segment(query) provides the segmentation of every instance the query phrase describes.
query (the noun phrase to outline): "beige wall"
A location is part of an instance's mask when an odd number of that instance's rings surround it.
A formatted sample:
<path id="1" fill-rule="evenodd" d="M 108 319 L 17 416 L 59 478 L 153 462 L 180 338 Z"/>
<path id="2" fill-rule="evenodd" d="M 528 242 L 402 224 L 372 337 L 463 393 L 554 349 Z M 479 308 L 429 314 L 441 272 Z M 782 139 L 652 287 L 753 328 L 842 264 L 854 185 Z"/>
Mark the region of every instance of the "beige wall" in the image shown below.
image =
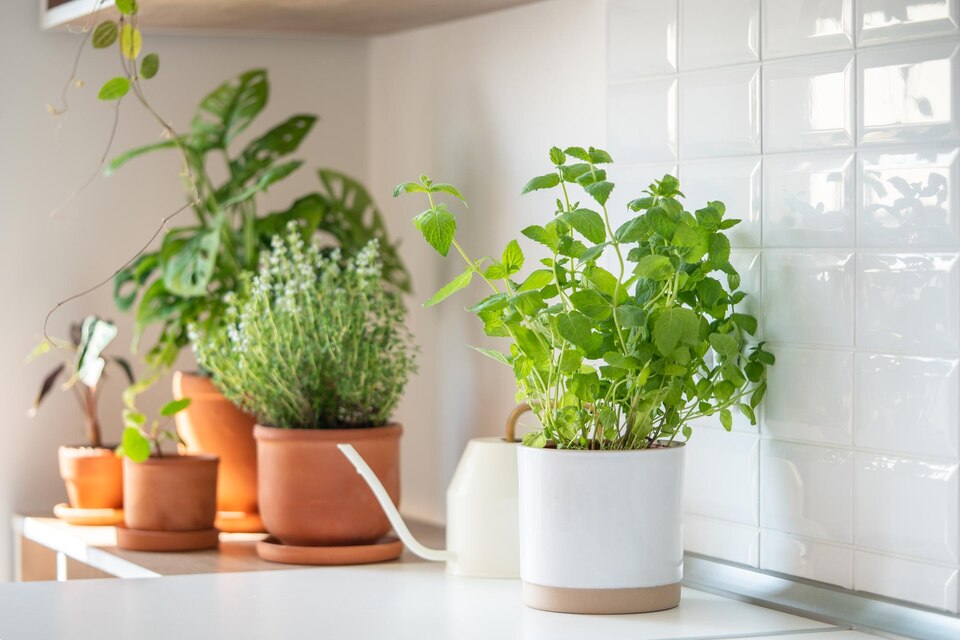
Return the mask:
<path id="1" fill-rule="evenodd" d="M 459 186 L 470 204 L 468 211 L 457 209 L 462 242 L 471 253 L 499 255 L 507 241 L 529 224 L 542 223 L 553 212 L 552 197 L 519 196 L 528 178 L 548 170 L 547 151 L 553 145 L 603 145 L 605 134 L 605 4 L 599 0 L 552 0 L 496 14 L 377 39 L 371 44 L 370 183 L 376 194 L 388 193 L 396 184 L 424 173 Z M 467 344 L 487 344 L 476 320 L 462 310 L 484 295 L 479 283 L 437 307 L 422 309 L 419 304 L 464 268 L 454 255 L 445 260 L 428 248 L 409 220 L 424 207 L 423 199 L 410 196 L 382 204 L 396 233 L 404 237 L 403 256 L 412 268 L 417 291 L 411 306 L 413 327 L 422 344 L 421 373 L 410 385 L 399 416 L 406 426 L 403 449 L 405 512 L 433 519 L 443 518 L 445 490 L 467 438 L 499 433 L 513 401 L 514 387 L 511 371 L 467 348 Z"/>
<path id="2" fill-rule="evenodd" d="M 22 359 L 38 338 L 44 313 L 59 299 L 109 275 L 151 234 L 160 217 L 174 210 L 183 199 L 175 156 L 159 156 L 134 163 L 111 179 L 99 179 L 55 220 L 48 216 L 93 169 L 104 146 L 112 112 L 94 98 L 100 83 L 115 73 L 116 57 L 105 52 L 85 51 L 79 73 L 88 86 L 71 94 L 71 112 L 53 120 L 44 107 L 58 97 L 80 37 L 63 33 L 41 33 L 37 27 L 37 2 L 5 2 L 0 28 L 0 320 L 0 410 L 0 580 L 10 577 L 10 512 L 45 512 L 65 497 L 56 466 L 56 445 L 76 442 L 83 436 L 74 402 L 63 393 L 51 399 L 36 419 L 28 421 L 24 414 L 50 361 L 25 367 Z M 162 113 L 178 125 L 186 125 L 199 98 L 223 79 L 256 65 L 269 68 L 273 88 L 271 100 L 257 131 L 295 112 L 315 112 L 323 117 L 299 154 L 313 165 L 331 165 L 365 178 L 367 172 L 368 44 L 365 40 L 288 38 L 278 39 L 147 36 L 147 48 L 161 54 L 161 72 L 149 85 L 150 94 Z M 115 349 L 126 350 L 130 337 L 130 319 L 114 309 L 108 288 L 66 307 L 52 322 L 53 331 L 64 332 L 69 320 L 94 311 L 118 320 L 122 331 Z M 119 150 L 156 139 L 161 130 L 132 103 L 125 105 L 115 149 Z M 278 208 L 317 184 L 306 167 L 269 195 Z M 119 436 L 119 380 L 102 400 L 101 416 L 109 438 Z M 154 406 L 169 394 L 166 382 L 152 396 Z"/>

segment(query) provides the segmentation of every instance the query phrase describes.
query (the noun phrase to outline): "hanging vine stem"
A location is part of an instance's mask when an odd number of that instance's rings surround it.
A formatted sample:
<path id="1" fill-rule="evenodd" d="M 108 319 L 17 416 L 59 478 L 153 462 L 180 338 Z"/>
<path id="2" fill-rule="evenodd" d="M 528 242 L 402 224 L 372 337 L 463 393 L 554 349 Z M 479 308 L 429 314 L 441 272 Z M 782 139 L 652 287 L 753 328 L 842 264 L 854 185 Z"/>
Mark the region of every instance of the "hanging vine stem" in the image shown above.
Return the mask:
<path id="1" fill-rule="evenodd" d="M 127 22 L 124 15 L 120 17 L 118 30 L 121 34 L 119 46 L 121 68 L 137 99 L 162 127 L 165 135 L 171 136 L 176 143 L 183 160 L 185 173 L 192 191 L 192 199 L 172 213 L 161 218 L 160 222 L 147 241 L 135 254 L 108 277 L 93 285 L 56 303 L 46 314 L 42 329 L 44 340 L 53 343 L 48 330 L 51 318 L 62 306 L 86 296 L 107 285 L 145 253 L 166 227 L 167 223 L 188 209 L 200 206 L 202 201 L 197 180 L 190 165 L 189 157 L 178 132 L 161 116 L 147 99 L 142 88 L 137 63 L 139 52 L 133 42 L 139 31 L 138 10 L 134 4 L 130 19 L 131 35 L 130 51 L 124 51 L 123 29 Z M 93 32 L 90 27 L 102 7 L 103 0 L 99 0 L 84 29 L 85 35 L 76 55 L 72 69 L 61 96 L 63 107 L 59 109 L 50 107 L 54 115 L 60 115 L 68 110 L 67 94 L 71 85 L 78 83 L 76 77 L 82 52 Z M 97 177 L 105 164 L 117 134 L 122 96 L 114 104 L 115 114 L 106 148 L 93 175 L 56 210 L 51 215 L 55 214 L 84 191 Z"/>

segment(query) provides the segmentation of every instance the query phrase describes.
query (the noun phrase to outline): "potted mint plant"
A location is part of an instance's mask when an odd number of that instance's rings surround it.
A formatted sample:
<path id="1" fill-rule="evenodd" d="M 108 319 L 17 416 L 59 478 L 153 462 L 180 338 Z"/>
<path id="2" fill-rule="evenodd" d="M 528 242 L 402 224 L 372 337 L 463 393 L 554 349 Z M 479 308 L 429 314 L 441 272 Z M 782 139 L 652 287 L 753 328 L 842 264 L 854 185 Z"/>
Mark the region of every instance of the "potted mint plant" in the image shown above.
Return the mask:
<path id="1" fill-rule="evenodd" d="M 761 342 L 747 346 L 757 329 L 757 319 L 736 310 L 746 294 L 739 290 L 740 277 L 729 262 L 730 244 L 724 232 L 740 221 L 727 216 L 722 202 L 709 202 L 692 213 L 684 209 L 678 181 L 667 174 L 627 206 L 635 215 L 615 230 L 606 206 L 614 186 L 602 167 L 613 160 L 602 149 L 550 149 L 551 172 L 531 180 L 523 190 L 557 189 L 556 207 L 545 224 L 526 227 L 521 233 L 540 247 L 539 265 L 520 277 L 526 259 L 517 240 L 512 240 L 498 258 L 472 258 L 456 237 L 456 217 L 434 197 L 445 193 L 463 201 L 458 189 L 426 178 L 399 185 L 394 193 L 425 193 L 429 206 L 413 220 L 429 244 L 444 257 L 454 248 L 466 269 L 425 303 L 430 307 L 479 279 L 490 293 L 472 307 L 487 335 L 507 338 L 508 351 L 477 350 L 511 368 L 517 382 L 519 399 L 531 405 L 543 427 L 527 435 L 518 451 L 521 522 L 521 569 L 525 603 L 535 608 L 574 613 L 618 613 L 650 611 L 673 607 L 679 602 L 682 571 L 682 489 L 683 443 L 692 436 L 691 420 L 714 415 L 728 431 L 734 408 L 756 423 L 755 411 L 765 392 L 765 368 L 775 360 Z"/>
<path id="2" fill-rule="evenodd" d="M 55 507 L 56 515 L 76 524 L 112 524 L 123 505 L 122 478 L 122 466 L 112 447 L 104 445 L 98 409 L 98 402 L 108 365 L 122 371 L 130 383 L 134 383 L 132 367 L 124 358 L 103 354 L 117 334 L 117 328 L 113 323 L 92 315 L 82 321 L 71 325 L 69 340 L 44 341 L 34 349 L 27 361 L 32 361 L 44 354 L 53 352 L 61 356 L 61 362 L 44 377 L 40 389 L 28 414 L 33 417 L 55 386 L 62 380 L 62 389 L 74 395 L 82 411 L 85 427 L 85 443 L 77 446 L 61 446 L 58 451 L 60 473 L 66 485 L 69 504 Z"/>
<path id="3" fill-rule="evenodd" d="M 276 237 L 261 270 L 230 300 L 222 329 L 201 330 L 196 340 L 198 363 L 212 374 L 215 383 L 239 408 L 256 417 L 260 513 L 267 531 L 276 539 L 258 544 L 258 552 L 268 560 L 301 563 L 362 562 L 396 557 L 403 550 L 399 542 L 381 540 L 391 527 L 375 499 L 336 446 L 341 443 L 353 444 L 374 469 L 395 502 L 399 501 L 399 440 L 402 428 L 389 420 L 414 366 L 414 349 L 405 321 L 405 310 L 399 294 L 383 282 L 379 244 L 373 239 L 355 257 L 343 258 L 338 248 L 326 254 L 314 242 L 306 242 L 293 222 L 285 235 Z"/>

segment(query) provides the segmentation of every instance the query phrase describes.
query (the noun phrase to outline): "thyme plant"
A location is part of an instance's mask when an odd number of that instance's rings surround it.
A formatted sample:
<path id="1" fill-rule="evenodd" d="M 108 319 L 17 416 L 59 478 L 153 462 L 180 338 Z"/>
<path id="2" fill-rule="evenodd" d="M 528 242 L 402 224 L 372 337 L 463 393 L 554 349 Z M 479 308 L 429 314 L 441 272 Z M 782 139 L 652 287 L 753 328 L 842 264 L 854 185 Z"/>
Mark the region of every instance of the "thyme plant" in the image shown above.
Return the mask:
<path id="1" fill-rule="evenodd" d="M 523 192 L 556 188 L 559 196 L 548 222 L 523 229 L 523 235 L 547 249 L 539 267 L 519 278 L 526 259 L 517 240 L 511 240 L 499 257 L 472 258 L 456 238 L 456 219 L 446 205 L 433 199 L 440 192 L 465 200 L 456 187 L 421 176 L 420 181 L 400 184 L 393 193 L 424 193 L 430 206 L 413 220 L 432 248 L 445 257 L 453 246 L 467 268 L 424 304 L 430 307 L 469 285 L 474 278 L 482 280 L 491 293 L 469 309 L 481 319 L 486 335 L 509 338 L 509 353 L 474 347 L 482 353 L 512 368 L 518 387 L 518 401 L 528 401 L 544 427 L 524 437 L 527 446 L 573 449 L 644 449 L 691 437 L 690 421 L 715 414 L 725 429 L 732 429 L 732 409 L 738 409 L 756 425 L 755 411 L 766 391 L 766 367 L 775 361 L 762 342 L 748 348 L 748 339 L 757 333 L 757 319 L 736 309 L 747 295 L 740 289 L 740 277 L 730 262 L 730 243 L 724 232 L 741 221 L 727 216 L 723 202 L 713 201 L 692 213 L 684 209 L 678 179 L 667 174 L 627 206 L 636 215 L 614 230 L 607 206 L 613 186 L 602 166 L 613 162 L 607 152 L 593 148 L 550 149 L 551 172 L 529 180 Z M 605 253 L 617 264 L 613 273 L 598 263 Z M 591 203 L 581 205 L 574 195 L 581 190 Z"/>
<path id="2" fill-rule="evenodd" d="M 315 243 L 306 243 L 295 225 L 290 225 L 286 236 L 275 236 L 267 261 L 240 292 L 230 297 L 223 330 L 194 335 L 197 359 L 229 400 L 258 419 L 259 424 L 285 428 L 359 428 L 386 425 L 411 373 L 415 370 L 415 350 L 405 322 L 405 310 L 399 294 L 383 284 L 381 255 L 378 240 L 372 240 L 352 258 L 344 258 L 338 249 L 322 252 Z"/>

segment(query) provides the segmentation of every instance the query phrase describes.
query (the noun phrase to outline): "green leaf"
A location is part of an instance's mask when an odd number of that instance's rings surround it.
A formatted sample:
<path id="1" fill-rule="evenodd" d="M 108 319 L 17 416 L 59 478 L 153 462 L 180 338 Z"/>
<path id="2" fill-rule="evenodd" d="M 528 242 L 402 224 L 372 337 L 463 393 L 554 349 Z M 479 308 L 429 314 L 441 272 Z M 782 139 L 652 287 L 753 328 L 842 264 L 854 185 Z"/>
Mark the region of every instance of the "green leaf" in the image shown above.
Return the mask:
<path id="1" fill-rule="evenodd" d="M 229 162 L 232 177 L 228 187 L 243 185 L 251 178 L 269 167 L 278 159 L 295 151 L 312 129 L 317 119 L 313 115 L 299 114 L 291 117 L 250 142 L 236 159 Z M 227 199 L 221 195 L 220 201 Z"/>
<path id="2" fill-rule="evenodd" d="M 86 317 L 81 326 L 81 331 L 74 368 L 74 376 L 87 387 L 95 387 L 99 382 L 105 366 L 105 361 L 101 356 L 102 352 L 116 336 L 118 331 L 116 325 L 92 315 Z"/>
<path id="3" fill-rule="evenodd" d="M 118 100 L 126 95 L 130 89 L 130 82 L 128 78 L 124 77 L 116 77 L 107 81 L 101 88 L 98 94 L 99 100 L 108 101 Z"/>
<path id="4" fill-rule="evenodd" d="M 146 79 L 150 79 L 157 75 L 159 68 L 159 56 L 155 53 L 150 53 L 144 57 L 141 63 L 140 75 Z"/>
<path id="5" fill-rule="evenodd" d="M 704 277 L 696 286 L 697 294 L 702 304 L 707 308 L 713 308 L 727 295 L 720 282 L 710 277 Z"/>
<path id="6" fill-rule="evenodd" d="M 524 435 L 522 441 L 522 445 L 532 448 L 544 448 L 546 445 L 546 436 L 542 430 L 539 430 L 534 432 L 530 432 Z"/>
<path id="7" fill-rule="evenodd" d="M 606 204 L 614 187 L 614 184 L 608 181 L 603 180 L 595 182 L 584 187 L 585 191 L 597 202 L 602 206 Z"/>
<path id="8" fill-rule="evenodd" d="M 470 346 L 470 348 L 492 359 L 507 365 L 511 365 L 509 358 L 501 352 L 496 350 L 474 346 Z"/>
<path id="9" fill-rule="evenodd" d="M 421 232 L 428 243 L 442 256 L 446 256 L 453 240 L 456 229 L 456 222 L 454 217 L 442 203 L 423 212 L 414 218 L 414 224 Z"/>
<path id="10" fill-rule="evenodd" d="M 751 335 L 755 335 L 758 327 L 758 323 L 756 318 L 748 314 L 735 313 L 730 315 L 730 319 L 741 329 Z"/>
<path id="11" fill-rule="evenodd" d="M 603 150 L 590 147 L 588 151 L 589 160 L 594 164 L 606 164 L 613 163 L 613 160 L 609 153 Z"/>
<path id="12" fill-rule="evenodd" d="M 488 266 L 484 272 L 484 276 L 488 279 L 495 280 L 504 279 L 508 277 L 506 270 L 499 262 Z"/>
<path id="13" fill-rule="evenodd" d="M 554 173 L 538 176 L 533 178 L 523 187 L 522 194 L 525 194 L 533 191 L 552 188 L 560 184 L 559 174 Z"/>
<path id="14" fill-rule="evenodd" d="M 660 354 L 666 356 L 670 354 L 681 344 L 695 344 L 699 333 L 699 316 L 694 312 L 686 308 L 674 307 L 662 312 L 657 318 L 654 324 L 653 337 L 656 348 Z"/>
<path id="15" fill-rule="evenodd" d="M 550 225 L 543 227 L 536 225 L 532 225 L 523 229 L 521 233 L 532 240 L 548 247 L 553 251 L 557 250 L 559 243 L 559 237 L 554 226 Z"/>
<path id="16" fill-rule="evenodd" d="M 467 270 L 460 274 L 444 286 L 427 301 L 422 305 L 425 307 L 430 307 L 440 302 L 459 290 L 461 290 L 470 284 L 474 273 L 472 269 L 468 268 Z"/>
<path id="17" fill-rule="evenodd" d="M 427 187 L 419 183 L 413 182 L 406 182 L 398 185 L 394 188 L 393 197 L 397 197 L 403 193 L 426 193 L 430 191 Z"/>
<path id="18" fill-rule="evenodd" d="M 507 293 L 500 292 L 487 297 L 469 309 L 470 312 L 477 314 L 486 311 L 498 311 L 504 309 L 508 304 L 509 297 Z"/>
<path id="19" fill-rule="evenodd" d="M 512 275 L 520 270 L 524 263 L 524 257 L 517 240 L 511 240 L 505 248 L 502 255 L 501 262 L 508 275 Z"/>
<path id="20" fill-rule="evenodd" d="M 731 432 L 733 424 L 732 415 L 729 409 L 724 408 L 720 410 L 719 416 L 720 422 L 723 427 L 726 431 Z"/>
<path id="21" fill-rule="evenodd" d="M 620 286 L 617 278 L 608 271 L 598 266 L 591 266 L 583 270 L 584 276 L 598 289 L 606 295 L 615 300 L 615 304 L 621 304 L 625 302 L 627 298 L 626 286 Z"/>
<path id="22" fill-rule="evenodd" d="M 718 229 L 721 222 L 721 214 L 715 207 L 708 205 L 707 207 L 698 210 L 694 213 L 699 224 L 711 231 Z"/>
<path id="23" fill-rule="evenodd" d="M 188 407 L 191 403 L 191 398 L 182 398 L 182 399 L 170 401 L 161 407 L 160 411 L 160 415 L 166 417 L 172 416 Z"/>
<path id="24" fill-rule="evenodd" d="M 547 307 L 540 292 L 538 291 L 526 291 L 516 295 L 513 300 L 514 304 L 519 312 L 525 316 L 529 317 L 534 315 L 541 310 Z"/>
<path id="25" fill-rule="evenodd" d="M 238 136 L 266 106 L 269 93 L 269 84 L 266 69 L 254 69 L 243 73 L 237 77 L 224 83 L 204 98 L 198 108 L 193 120 L 192 127 L 196 136 L 203 139 L 202 147 L 224 148 Z"/>
<path id="26" fill-rule="evenodd" d="M 621 328 L 627 329 L 644 326 L 646 319 L 644 312 L 639 307 L 632 305 L 625 304 L 616 307 L 615 312 L 617 320 Z"/>
<path id="27" fill-rule="evenodd" d="M 580 254 L 577 259 L 582 262 L 589 262 L 595 260 L 602 255 L 608 244 L 607 242 L 603 242 L 587 249 L 587 250 Z"/>
<path id="28" fill-rule="evenodd" d="M 727 358 L 734 358 L 739 352 L 740 347 L 739 342 L 733 334 L 710 333 L 708 340 L 710 344 L 717 353 Z"/>
<path id="29" fill-rule="evenodd" d="M 728 262 L 730 255 L 730 243 L 726 236 L 720 233 L 716 233 L 710 236 L 708 243 L 708 251 L 711 263 L 717 266 L 723 265 Z"/>
<path id="30" fill-rule="evenodd" d="M 466 200 L 456 187 L 450 184 L 444 183 L 431 184 L 430 191 L 435 192 L 443 192 L 452 195 L 465 204 L 466 204 Z"/>
<path id="31" fill-rule="evenodd" d="M 750 421 L 751 425 L 755 426 L 757 423 L 757 419 L 755 413 L 751 407 L 746 404 L 741 403 L 736 405 L 743 415 L 747 417 Z"/>
<path id="32" fill-rule="evenodd" d="M 587 151 L 581 147 L 571 146 L 564 150 L 565 154 L 588 163 L 590 162 L 590 157 Z"/>
<path id="33" fill-rule="evenodd" d="M 582 289 L 570 294 L 570 300 L 576 309 L 593 320 L 599 321 L 603 321 L 611 317 L 612 311 L 612 307 L 611 302 L 595 291 L 586 289 Z"/>
<path id="34" fill-rule="evenodd" d="M 657 281 L 665 280 L 673 276 L 674 270 L 672 263 L 668 257 L 660 255 L 646 255 L 637 262 L 634 272 L 639 277 Z"/>
<path id="35" fill-rule="evenodd" d="M 748 380 L 754 383 L 758 383 L 762 380 L 765 370 L 763 365 L 757 362 L 748 362 L 744 367 L 744 372 Z"/>
<path id="36" fill-rule="evenodd" d="M 110 47 L 116 42 L 118 35 L 118 27 L 116 23 L 112 21 L 105 21 L 97 25 L 92 35 L 91 42 L 93 47 L 99 49 Z"/>
<path id="37" fill-rule="evenodd" d="M 627 208 L 632 211 L 637 212 L 649 209 L 654 206 L 654 198 L 650 196 L 645 196 L 631 201 L 627 204 Z"/>
<path id="38" fill-rule="evenodd" d="M 271 186 L 276 183 L 289 176 L 303 165 L 303 161 L 299 160 L 295 160 L 279 165 L 271 166 L 260 174 L 256 182 L 237 194 L 219 203 L 221 207 L 228 207 L 239 203 L 249 199 L 258 193 L 268 191 Z"/>
<path id="39" fill-rule="evenodd" d="M 549 157 L 551 161 L 554 165 L 560 165 L 564 164 L 566 160 L 566 156 L 560 148 L 556 147 L 552 147 L 549 152 Z"/>
<path id="40" fill-rule="evenodd" d="M 758 350 L 756 353 L 756 360 L 761 363 L 765 365 L 770 366 L 775 364 L 775 356 L 771 353 L 763 351 Z"/>
<path id="41" fill-rule="evenodd" d="M 580 370 L 583 359 L 583 355 L 580 351 L 567 349 L 567 350 L 562 351 L 559 366 L 560 372 L 570 376 Z"/>
<path id="42" fill-rule="evenodd" d="M 727 380 L 722 380 L 714 385 L 714 394 L 721 402 L 725 402 L 730 399 L 736 390 L 736 386 L 731 382 Z"/>
<path id="43" fill-rule="evenodd" d="M 115 3 L 117 10 L 122 14 L 127 15 L 131 15 L 138 10 L 138 5 L 136 0 L 116 0 Z"/>
<path id="44" fill-rule="evenodd" d="M 115 172 L 118 168 L 127 163 L 128 161 L 140 156 L 157 150 L 164 149 L 177 148 L 177 140 L 171 139 L 135 148 L 127 151 L 117 156 L 105 167 L 104 174 L 108 176 Z"/>
<path id="45" fill-rule="evenodd" d="M 167 292 L 185 297 L 207 296 L 207 288 L 212 276 L 220 247 L 221 235 L 219 226 L 196 234 L 194 229 L 178 229 L 167 234 L 160 251 L 160 261 L 162 266 L 163 284 Z M 195 234 L 188 237 L 183 237 L 187 234 Z"/>
<path id="46" fill-rule="evenodd" d="M 557 316 L 557 330 L 563 338 L 572 344 L 584 350 L 588 355 L 599 348 L 603 338 L 592 331 L 592 323 L 587 316 L 577 311 L 573 311 Z"/>
<path id="47" fill-rule="evenodd" d="M 554 282 L 555 276 L 553 270 L 544 269 L 540 269 L 532 272 L 521 285 L 517 291 L 521 292 L 533 290 L 538 290 Z"/>
<path id="48" fill-rule="evenodd" d="M 564 213 L 560 218 L 567 223 L 589 240 L 594 243 L 602 243 L 606 238 L 606 228 L 602 217 L 597 212 L 587 209 L 580 208 Z"/>
<path id="49" fill-rule="evenodd" d="M 141 31 L 130 24 L 126 24 L 121 28 L 120 35 L 120 48 L 123 56 L 130 60 L 134 60 L 139 56 L 142 46 L 142 36 Z"/>
<path id="50" fill-rule="evenodd" d="M 615 233 L 616 239 L 622 243 L 629 243 L 638 242 L 649 236 L 649 226 L 648 222 L 644 216 L 638 216 L 629 220 L 618 228 Z"/>
<path id="51" fill-rule="evenodd" d="M 142 462 L 146 460 L 150 457 L 151 446 L 149 441 L 138 428 L 129 426 L 124 429 L 122 436 L 122 444 L 123 454 L 131 460 L 135 462 Z"/>

